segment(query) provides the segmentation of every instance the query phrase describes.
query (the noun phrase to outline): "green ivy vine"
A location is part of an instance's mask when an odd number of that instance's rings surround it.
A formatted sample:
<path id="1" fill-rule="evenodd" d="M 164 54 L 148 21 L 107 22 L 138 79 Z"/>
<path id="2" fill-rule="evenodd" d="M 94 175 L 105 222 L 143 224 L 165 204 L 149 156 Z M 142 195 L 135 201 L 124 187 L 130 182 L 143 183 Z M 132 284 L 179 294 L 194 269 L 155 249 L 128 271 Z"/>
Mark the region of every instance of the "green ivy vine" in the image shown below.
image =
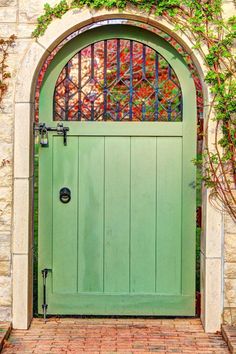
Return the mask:
<path id="1" fill-rule="evenodd" d="M 215 123 L 214 143 L 208 147 L 208 129 L 204 130 L 204 147 L 202 158 L 194 161 L 201 172 L 201 180 L 210 191 L 211 200 L 214 204 L 228 212 L 236 222 L 236 66 L 234 48 L 236 37 L 236 15 L 225 20 L 223 16 L 222 0 L 151 0 L 147 1 L 141 0 L 70 0 L 63 0 L 52 8 L 48 3 L 44 7 L 44 14 L 38 18 L 38 24 L 33 33 L 34 38 L 43 35 L 47 28 L 54 18 L 61 18 L 68 10 L 85 6 L 96 9 L 104 7 L 109 9 L 114 8 L 123 9 L 128 5 L 133 5 L 140 9 L 164 18 L 174 24 L 177 30 L 186 34 L 192 39 L 193 48 L 199 51 L 204 59 L 207 70 L 205 81 L 210 87 L 211 93 L 211 100 L 207 119 L 214 119 Z M 208 121 L 204 126 L 208 127 Z"/>

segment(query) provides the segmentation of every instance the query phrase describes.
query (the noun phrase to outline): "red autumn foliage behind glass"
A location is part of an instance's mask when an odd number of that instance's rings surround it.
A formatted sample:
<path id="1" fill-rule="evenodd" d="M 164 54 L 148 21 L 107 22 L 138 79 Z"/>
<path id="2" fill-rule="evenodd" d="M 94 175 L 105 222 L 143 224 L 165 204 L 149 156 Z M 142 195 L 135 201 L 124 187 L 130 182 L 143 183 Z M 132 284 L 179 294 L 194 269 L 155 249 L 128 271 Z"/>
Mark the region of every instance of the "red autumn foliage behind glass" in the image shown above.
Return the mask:
<path id="1" fill-rule="evenodd" d="M 181 121 L 182 99 L 180 85 L 175 73 L 165 59 L 149 47 L 138 42 L 121 39 L 114 39 L 105 41 L 100 41 L 85 48 L 71 59 L 63 69 L 57 81 L 54 98 L 55 109 L 54 114 L 54 120 L 86 120 L 137 121 L 143 120 L 148 121 L 158 120 L 165 121 Z"/>

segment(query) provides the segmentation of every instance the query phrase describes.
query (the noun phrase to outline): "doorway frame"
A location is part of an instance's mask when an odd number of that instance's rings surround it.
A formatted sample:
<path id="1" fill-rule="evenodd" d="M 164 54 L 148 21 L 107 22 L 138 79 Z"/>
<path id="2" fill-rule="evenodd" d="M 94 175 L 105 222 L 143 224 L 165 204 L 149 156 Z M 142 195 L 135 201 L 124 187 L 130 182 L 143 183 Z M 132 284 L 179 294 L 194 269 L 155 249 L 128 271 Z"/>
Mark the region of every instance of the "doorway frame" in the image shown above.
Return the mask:
<path id="1" fill-rule="evenodd" d="M 38 74 L 44 61 L 54 48 L 69 34 L 89 24 L 103 20 L 115 18 L 135 20 L 152 25 L 170 35 L 185 48 L 186 52 L 190 55 L 197 69 L 203 85 L 204 103 L 204 118 L 208 115 L 209 89 L 204 83 L 204 77 L 205 71 L 203 59 L 196 49 L 191 49 L 194 43 L 192 39 L 181 33 L 176 32 L 171 24 L 164 20 L 132 7 L 127 7 L 124 11 L 114 10 L 90 10 L 86 8 L 71 10 L 60 19 L 56 19 L 51 23 L 43 36 L 33 41 L 21 62 L 20 69 L 17 75 L 15 89 L 15 113 L 14 136 L 14 180 L 13 231 L 12 253 L 13 265 L 13 328 L 25 329 L 29 327 L 33 314 L 33 187 L 34 179 L 33 156 L 33 147 L 34 143 L 33 134 L 34 115 L 35 111 L 34 98 Z M 203 219 L 201 243 L 201 288 L 202 298 L 201 319 L 206 332 L 214 332 L 220 329 L 222 320 L 223 304 L 223 215 L 212 207 L 209 200 L 209 191 L 203 189 Z M 210 121 L 208 127 L 208 145 L 213 147 L 214 137 L 214 122 Z"/>
<path id="2" fill-rule="evenodd" d="M 90 45 L 102 41 L 116 38 L 130 40 L 147 45 L 160 55 L 170 66 L 175 68 L 175 74 L 179 81 L 183 104 L 181 122 L 158 122 L 154 123 L 146 122 L 114 122 L 110 125 L 109 123 L 95 121 L 91 124 L 84 122 L 76 122 L 64 121 L 74 135 L 85 136 L 114 136 L 154 136 L 181 137 L 182 143 L 182 177 L 183 187 L 181 219 L 182 223 L 180 272 L 182 281 L 181 292 L 165 294 L 158 291 L 155 295 L 156 308 L 145 310 L 161 315 L 195 315 L 195 246 L 196 222 L 195 211 L 196 189 L 189 186 L 195 182 L 196 167 L 190 162 L 196 155 L 197 126 L 196 128 L 197 102 L 194 80 L 189 74 L 189 68 L 179 52 L 164 39 L 156 34 L 144 29 L 128 24 L 111 23 L 90 29 L 70 40 L 60 49 L 48 66 L 42 83 L 39 104 L 39 120 L 47 125 L 56 124 L 53 120 L 53 107 L 52 102 L 56 83 L 61 71 L 68 61 L 75 56 L 77 52 Z M 53 291 L 51 281 L 59 286 L 59 280 L 56 275 L 59 265 L 56 259 L 57 252 L 48 230 L 53 222 L 50 216 L 54 204 L 48 197 L 51 193 L 51 181 L 58 183 L 53 178 L 50 166 L 52 157 L 50 151 L 40 148 L 39 159 L 39 215 L 38 266 L 38 309 L 41 314 L 42 294 L 42 282 L 41 269 L 48 268 L 53 270 L 49 275 L 47 297 L 51 313 L 74 314 L 72 306 L 74 300 L 74 308 L 86 311 L 79 314 L 101 314 L 101 308 L 93 306 L 93 312 L 86 312 L 87 308 L 84 301 L 84 309 L 80 308 L 79 303 L 83 303 L 85 295 L 79 292 L 71 298 L 70 306 L 63 312 L 65 306 L 63 293 Z M 107 307 L 104 313 L 112 315 L 125 313 L 121 306 L 118 312 L 114 312 L 121 297 L 114 295 L 114 309 L 108 305 L 111 298 L 105 293 L 97 298 L 107 297 Z M 89 302 L 96 300 L 96 295 L 91 293 L 86 295 Z M 151 301 L 150 295 L 141 294 L 145 303 Z M 133 293 L 133 312 L 135 313 L 134 305 L 137 298 Z M 137 308 L 137 312 L 145 315 L 145 311 Z M 55 252 L 55 257 L 51 258 L 52 248 Z M 126 295 L 127 304 L 129 295 L 123 294 L 123 301 Z M 54 144 L 50 138 L 49 147 Z M 168 277 L 168 272 L 164 277 Z"/>

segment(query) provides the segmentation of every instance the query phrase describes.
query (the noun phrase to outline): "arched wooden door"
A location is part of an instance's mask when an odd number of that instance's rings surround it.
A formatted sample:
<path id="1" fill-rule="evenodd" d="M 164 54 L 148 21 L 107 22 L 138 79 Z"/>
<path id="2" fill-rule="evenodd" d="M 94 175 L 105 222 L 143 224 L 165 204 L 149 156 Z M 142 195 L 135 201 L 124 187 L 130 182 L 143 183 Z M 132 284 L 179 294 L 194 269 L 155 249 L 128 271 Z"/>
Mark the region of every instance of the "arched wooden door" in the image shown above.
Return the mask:
<path id="1" fill-rule="evenodd" d="M 196 135 L 196 106 L 195 87 L 187 66 L 177 51 L 163 39 L 145 30 L 127 25 L 109 25 L 92 29 L 71 40 L 58 52 L 47 70 L 40 95 L 40 121 L 51 127 L 56 127 L 59 122 L 69 129 L 65 142 L 62 136 L 55 131 L 48 131 L 48 147 L 40 147 L 39 162 L 39 313 L 43 302 L 43 284 L 41 271 L 46 268 L 51 270 L 47 278 L 47 292 L 48 314 L 141 315 L 195 315 L 195 191 L 193 187 L 195 179 L 195 169 L 191 160 L 195 157 Z"/>

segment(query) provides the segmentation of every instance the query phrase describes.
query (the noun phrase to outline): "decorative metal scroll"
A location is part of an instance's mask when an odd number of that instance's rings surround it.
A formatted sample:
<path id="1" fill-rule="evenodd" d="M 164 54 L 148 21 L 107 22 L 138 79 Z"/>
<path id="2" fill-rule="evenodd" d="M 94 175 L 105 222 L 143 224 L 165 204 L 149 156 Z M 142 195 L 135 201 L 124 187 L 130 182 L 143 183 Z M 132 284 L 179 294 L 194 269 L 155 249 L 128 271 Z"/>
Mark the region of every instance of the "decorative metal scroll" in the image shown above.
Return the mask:
<path id="1" fill-rule="evenodd" d="M 182 121 L 182 95 L 179 81 L 173 69 L 161 55 L 151 48 L 141 43 L 135 41 L 122 39 L 114 39 L 96 42 L 78 52 L 65 66 L 58 77 L 54 94 L 54 120 L 59 121 L 174 121 Z"/>

